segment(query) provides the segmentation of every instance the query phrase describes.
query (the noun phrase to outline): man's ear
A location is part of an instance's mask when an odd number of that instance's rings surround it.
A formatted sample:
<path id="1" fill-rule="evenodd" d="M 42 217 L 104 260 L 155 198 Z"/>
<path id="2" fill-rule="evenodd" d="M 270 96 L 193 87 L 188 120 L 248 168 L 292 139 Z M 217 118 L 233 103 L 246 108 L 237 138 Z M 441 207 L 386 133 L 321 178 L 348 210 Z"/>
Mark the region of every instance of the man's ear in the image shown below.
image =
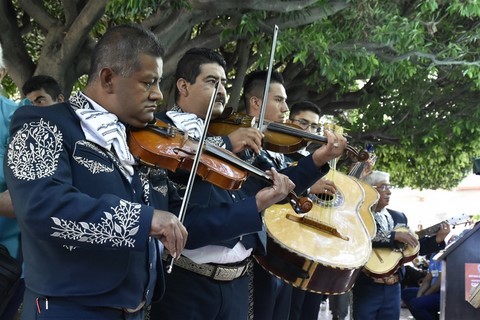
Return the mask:
<path id="1" fill-rule="evenodd" d="M 64 95 L 63 94 L 59 94 L 57 97 L 57 102 L 60 103 L 65 101 Z"/>
<path id="2" fill-rule="evenodd" d="M 104 68 L 100 70 L 99 79 L 101 83 L 102 88 L 108 93 L 113 93 L 114 88 L 113 87 L 113 81 L 115 77 L 115 74 L 112 69 L 108 68 Z"/>
<path id="3" fill-rule="evenodd" d="M 180 97 L 181 96 L 187 97 L 189 94 L 188 86 L 188 82 L 183 78 L 179 78 L 176 83 L 177 89 L 179 93 Z"/>
<path id="4" fill-rule="evenodd" d="M 258 110 L 258 113 L 262 105 L 261 101 L 262 100 L 255 96 L 251 96 L 249 100 L 250 111 L 251 110 L 257 112 Z"/>

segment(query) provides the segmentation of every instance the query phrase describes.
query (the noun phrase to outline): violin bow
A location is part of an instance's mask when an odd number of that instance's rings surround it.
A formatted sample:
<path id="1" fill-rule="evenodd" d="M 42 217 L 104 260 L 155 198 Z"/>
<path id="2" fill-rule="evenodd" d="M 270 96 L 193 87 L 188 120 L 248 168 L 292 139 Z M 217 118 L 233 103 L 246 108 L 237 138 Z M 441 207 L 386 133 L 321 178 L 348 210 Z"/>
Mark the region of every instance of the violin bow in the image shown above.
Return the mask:
<path id="1" fill-rule="evenodd" d="M 220 78 L 217 83 L 214 91 L 211 96 L 208 108 L 207 113 L 204 120 L 204 127 L 201 135 L 198 142 L 198 147 L 196 151 L 191 171 L 190 172 L 189 177 L 180 209 L 178 215 L 178 219 L 183 223 L 190 197 L 193 187 L 195 177 L 197 172 L 204 143 L 206 139 L 207 135 L 207 129 L 209 125 L 213 112 L 215 100 L 219 90 L 220 84 Z M 174 260 L 172 256 L 168 256 L 168 264 L 166 268 L 167 274 L 172 272 Z"/>
<path id="2" fill-rule="evenodd" d="M 273 65 L 275 51 L 277 39 L 277 37 L 279 29 L 277 25 L 275 25 L 274 28 L 273 40 L 271 49 L 269 65 L 267 72 L 267 76 L 263 95 L 262 104 L 260 111 L 258 123 L 257 127 L 261 132 L 263 125 L 265 116 L 267 99 L 268 96 L 271 77 Z"/>

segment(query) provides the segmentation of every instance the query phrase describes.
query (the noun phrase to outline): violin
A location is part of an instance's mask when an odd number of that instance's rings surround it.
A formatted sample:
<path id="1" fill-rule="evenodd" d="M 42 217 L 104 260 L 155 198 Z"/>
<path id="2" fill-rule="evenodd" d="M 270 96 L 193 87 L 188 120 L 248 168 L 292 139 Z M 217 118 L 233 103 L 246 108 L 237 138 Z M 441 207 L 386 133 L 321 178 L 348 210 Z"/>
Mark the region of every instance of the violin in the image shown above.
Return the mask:
<path id="1" fill-rule="evenodd" d="M 143 128 L 129 128 L 127 141 L 132 154 L 139 162 L 149 166 L 164 168 L 174 172 L 178 169 L 188 170 L 192 168 L 195 153 L 198 147 L 198 142 L 171 125 L 157 119 L 155 123 L 149 124 Z M 238 190 L 250 174 L 269 183 L 273 182 L 270 176 L 263 171 L 239 158 L 228 150 L 206 142 L 202 153 L 196 175 L 220 188 L 228 190 Z M 296 212 L 301 213 L 308 212 L 312 206 L 311 200 L 306 197 L 299 198 L 292 192 L 288 196 L 290 203 Z"/>
<path id="2" fill-rule="evenodd" d="M 263 143 L 263 147 L 268 150 L 275 152 L 287 154 L 296 152 L 301 149 L 307 146 L 308 142 L 319 142 L 323 144 L 328 144 L 328 138 L 307 132 L 297 125 L 289 123 L 282 123 L 265 120 L 263 131 L 264 136 Z M 253 127 L 256 122 L 255 118 L 243 113 L 232 113 L 228 115 L 231 110 L 227 110 L 226 114 L 212 121 L 209 126 L 208 131 L 211 135 L 225 136 L 241 127 Z M 366 161 L 369 157 L 369 153 L 363 150 L 359 152 L 351 146 L 347 144 L 346 148 L 348 156 L 353 159 L 360 162 Z"/>

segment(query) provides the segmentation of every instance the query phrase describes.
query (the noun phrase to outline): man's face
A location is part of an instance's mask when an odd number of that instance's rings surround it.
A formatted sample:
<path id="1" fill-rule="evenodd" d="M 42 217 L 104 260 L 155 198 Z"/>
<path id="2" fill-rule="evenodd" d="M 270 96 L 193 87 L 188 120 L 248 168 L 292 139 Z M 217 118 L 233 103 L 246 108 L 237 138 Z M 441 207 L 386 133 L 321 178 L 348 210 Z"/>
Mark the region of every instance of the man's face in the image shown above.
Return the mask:
<path id="1" fill-rule="evenodd" d="M 226 91 L 225 87 L 226 83 L 226 76 L 225 71 L 222 66 L 216 63 L 209 63 L 200 65 L 200 73 L 193 84 L 183 79 L 179 79 L 177 82 L 177 87 L 179 90 L 178 104 L 182 109 L 184 111 L 193 113 L 205 120 L 211 98 L 216 86 L 217 82 L 220 81 L 220 86 L 215 101 L 214 108 L 212 114 L 212 118 L 215 118 L 222 114 L 226 101 Z"/>
<path id="2" fill-rule="evenodd" d="M 53 99 L 44 89 L 39 89 L 41 90 L 35 90 L 27 94 L 26 97 L 27 98 L 31 101 L 32 105 L 37 106 L 49 106 L 54 104 L 59 103 L 64 101 L 63 95 L 60 95 L 57 99 Z"/>
<path id="3" fill-rule="evenodd" d="M 389 181 L 387 180 L 383 180 L 378 183 L 374 186 L 372 186 L 376 189 L 379 194 L 379 199 L 377 203 L 376 210 L 377 212 L 380 211 L 389 204 L 389 201 L 391 193 L 391 186 Z"/>
<path id="4" fill-rule="evenodd" d="M 284 123 L 287 119 L 288 106 L 286 102 L 287 96 L 285 88 L 282 84 L 278 83 L 271 83 L 267 98 L 265 114 L 265 120 Z M 254 97 L 250 99 L 249 115 L 255 117 L 259 117 L 261 108 L 263 96 L 259 97 Z"/>
<path id="5" fill-rule="evenodd" d="M 290 121 L 304 130 L 310 133 L 317 133 L 318 128 L 318 124 L 320 120 L 320 116 L 317 113 L 307 110 L 303 111 L 301 111 L 291 118 Z"/>
<path id="6" fill-rule="evenodd" d="M 144 127 L 148 123 L 154 119 L 154 115 L 158 101 L 164 98 L 159 86 L 163 71 L 163 62 L 162 58 L 144 54 L 140 56 L 139 69 L 126 77 L 116 73 L 113 77 L 112 82 L 114 87 L 112 93 L 115 101 L 112 106 L 113 110 L 108 111 L 115 113 L 122 122 L 127 123 L 135 127 Z"/>

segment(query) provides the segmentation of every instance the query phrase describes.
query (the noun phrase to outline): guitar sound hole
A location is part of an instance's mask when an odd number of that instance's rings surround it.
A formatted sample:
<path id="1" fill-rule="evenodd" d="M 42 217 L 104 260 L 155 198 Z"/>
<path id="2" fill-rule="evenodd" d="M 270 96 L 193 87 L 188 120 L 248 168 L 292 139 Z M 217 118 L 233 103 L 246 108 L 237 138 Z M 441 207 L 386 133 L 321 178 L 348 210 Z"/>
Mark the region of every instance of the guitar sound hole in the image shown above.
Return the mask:
<path id="1" fill-rule="evenodd" d="M 313 201 L 317 204 L 321 206 L 328 207 L 338 207 L 344 204 L 345 200 L 345 199 L 342 193 L 341 193 L 337 190 L 336 194 L 333 196 L 325 194 L 318 194 Z"/>

